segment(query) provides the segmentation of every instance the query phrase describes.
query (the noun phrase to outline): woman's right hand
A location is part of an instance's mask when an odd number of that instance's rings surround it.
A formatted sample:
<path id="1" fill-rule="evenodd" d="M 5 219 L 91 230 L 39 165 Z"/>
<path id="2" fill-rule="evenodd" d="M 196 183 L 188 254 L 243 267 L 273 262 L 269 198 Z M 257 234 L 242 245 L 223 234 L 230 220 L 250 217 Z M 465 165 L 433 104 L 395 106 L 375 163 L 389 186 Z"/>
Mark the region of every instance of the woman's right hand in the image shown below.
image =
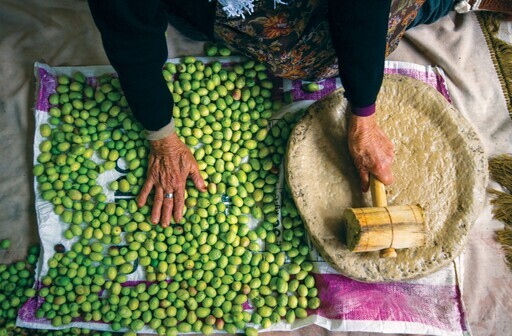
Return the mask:
<path id="1" fill-rule="evenodd" d="M 374 115 L 362 117 L 354 115 L 350 117 L 348 133 L 348 141 L 349 149 L 361 179 L 363 193 L 369 190 L 369 175 L 372 174 L 380 181 L 386 185 L 392 184 L 394 180 L 391 168 L 394 156 L 394 145 L 378 125 Z"/>

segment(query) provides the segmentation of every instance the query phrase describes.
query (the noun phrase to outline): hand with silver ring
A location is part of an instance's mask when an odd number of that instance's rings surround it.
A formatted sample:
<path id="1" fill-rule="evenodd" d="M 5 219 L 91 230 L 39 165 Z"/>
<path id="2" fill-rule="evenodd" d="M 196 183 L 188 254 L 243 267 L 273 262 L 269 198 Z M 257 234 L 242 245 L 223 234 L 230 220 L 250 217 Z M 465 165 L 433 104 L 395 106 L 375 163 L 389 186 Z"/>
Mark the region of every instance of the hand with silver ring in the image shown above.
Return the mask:
<path id="1" fill-rule="evenodd" d="M 151 217 L 151 221 L 155 224 L 160 222 L 163 227 L 167 227 L 170 223 L 172 216 L 176 224 L 181 221 L 183 214 L 184 200 L 186 181 L 189 175 L 192 179 L 197 189 L 202 192 L 206 192 L 206 185 L 199 171 L 197 163 L 191 152 L 175 133 L 161 140 L 150 141 L 151 152 L 150 152 L 148 165 L 147 178 L 138 196 L 138 206 L 141 207 L 145 205 L 150 192 L 154 189 L 154 196 Z M 164 193 L 169 191 L 173 193 Z"/>

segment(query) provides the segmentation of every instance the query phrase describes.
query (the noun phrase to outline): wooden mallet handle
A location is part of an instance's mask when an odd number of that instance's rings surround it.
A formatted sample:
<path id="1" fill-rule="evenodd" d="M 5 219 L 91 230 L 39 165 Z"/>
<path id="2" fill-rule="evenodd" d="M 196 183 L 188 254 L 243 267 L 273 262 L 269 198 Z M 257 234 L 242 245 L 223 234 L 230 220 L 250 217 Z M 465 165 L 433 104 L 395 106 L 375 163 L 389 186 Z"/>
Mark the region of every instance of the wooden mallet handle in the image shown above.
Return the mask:
<path id="1" fill-rule="evenodd" d="M 372 174 L 370 174 L 370 188 L 372 199 L 372 205 L 375 207 L 387 207 L 387 200 L 385 188 L 384 184 L 380 181 Z M 397 254 L 394 248 L 390 247 L 380 251 L 380 258 L 396 258 Z"/>

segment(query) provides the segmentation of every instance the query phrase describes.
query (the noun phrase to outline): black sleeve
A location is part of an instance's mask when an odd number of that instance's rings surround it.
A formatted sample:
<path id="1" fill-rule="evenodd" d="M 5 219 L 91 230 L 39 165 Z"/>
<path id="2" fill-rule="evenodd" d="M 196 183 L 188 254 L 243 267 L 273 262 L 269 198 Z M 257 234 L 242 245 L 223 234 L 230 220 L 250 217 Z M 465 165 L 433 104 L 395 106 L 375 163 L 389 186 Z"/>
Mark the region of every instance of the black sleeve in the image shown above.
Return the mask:
<path id="1" fill-rule="evenodd" d="M 162 74 L 162 67 L 167 57 L 167 46 L 165 36 L 165 32 L 167 28 L 167 14 L 160 1 L 156 0 L 88 0 L 90 10 L 96 25 L 100 31 L 105 51 L 110 62 L 118 74 L 120 82 L 127 100 L 136 119 L 148 130 L 157 130 L 168 124 L 172 117 L 173 99 Z"/>
<path id="2" fill-rule="evenodd" d="M 344 0 L 328 0 L 328 17 L 333 45 L 338 58 L 340 78 L 345 89 L 347 98 L 353 106 L 364 107 L 374 104 L 382 83 L 386 48 L 386 40 L 391 0 L 366 0 L 362 1 Z"/>

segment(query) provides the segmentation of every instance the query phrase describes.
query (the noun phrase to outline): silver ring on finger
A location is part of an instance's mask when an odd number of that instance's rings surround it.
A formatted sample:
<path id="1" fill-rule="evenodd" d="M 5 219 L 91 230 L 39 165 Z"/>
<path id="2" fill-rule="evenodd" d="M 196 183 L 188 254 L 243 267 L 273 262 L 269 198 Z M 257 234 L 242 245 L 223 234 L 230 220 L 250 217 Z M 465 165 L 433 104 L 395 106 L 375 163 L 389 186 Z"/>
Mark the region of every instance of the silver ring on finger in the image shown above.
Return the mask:
<path id="1" fill-rule="evenodd" d="M 174 195 L 172 194 L 174 193 L 165 193 L 164 196 L 164 198 L 171 199 L 172 199 Z"/>

